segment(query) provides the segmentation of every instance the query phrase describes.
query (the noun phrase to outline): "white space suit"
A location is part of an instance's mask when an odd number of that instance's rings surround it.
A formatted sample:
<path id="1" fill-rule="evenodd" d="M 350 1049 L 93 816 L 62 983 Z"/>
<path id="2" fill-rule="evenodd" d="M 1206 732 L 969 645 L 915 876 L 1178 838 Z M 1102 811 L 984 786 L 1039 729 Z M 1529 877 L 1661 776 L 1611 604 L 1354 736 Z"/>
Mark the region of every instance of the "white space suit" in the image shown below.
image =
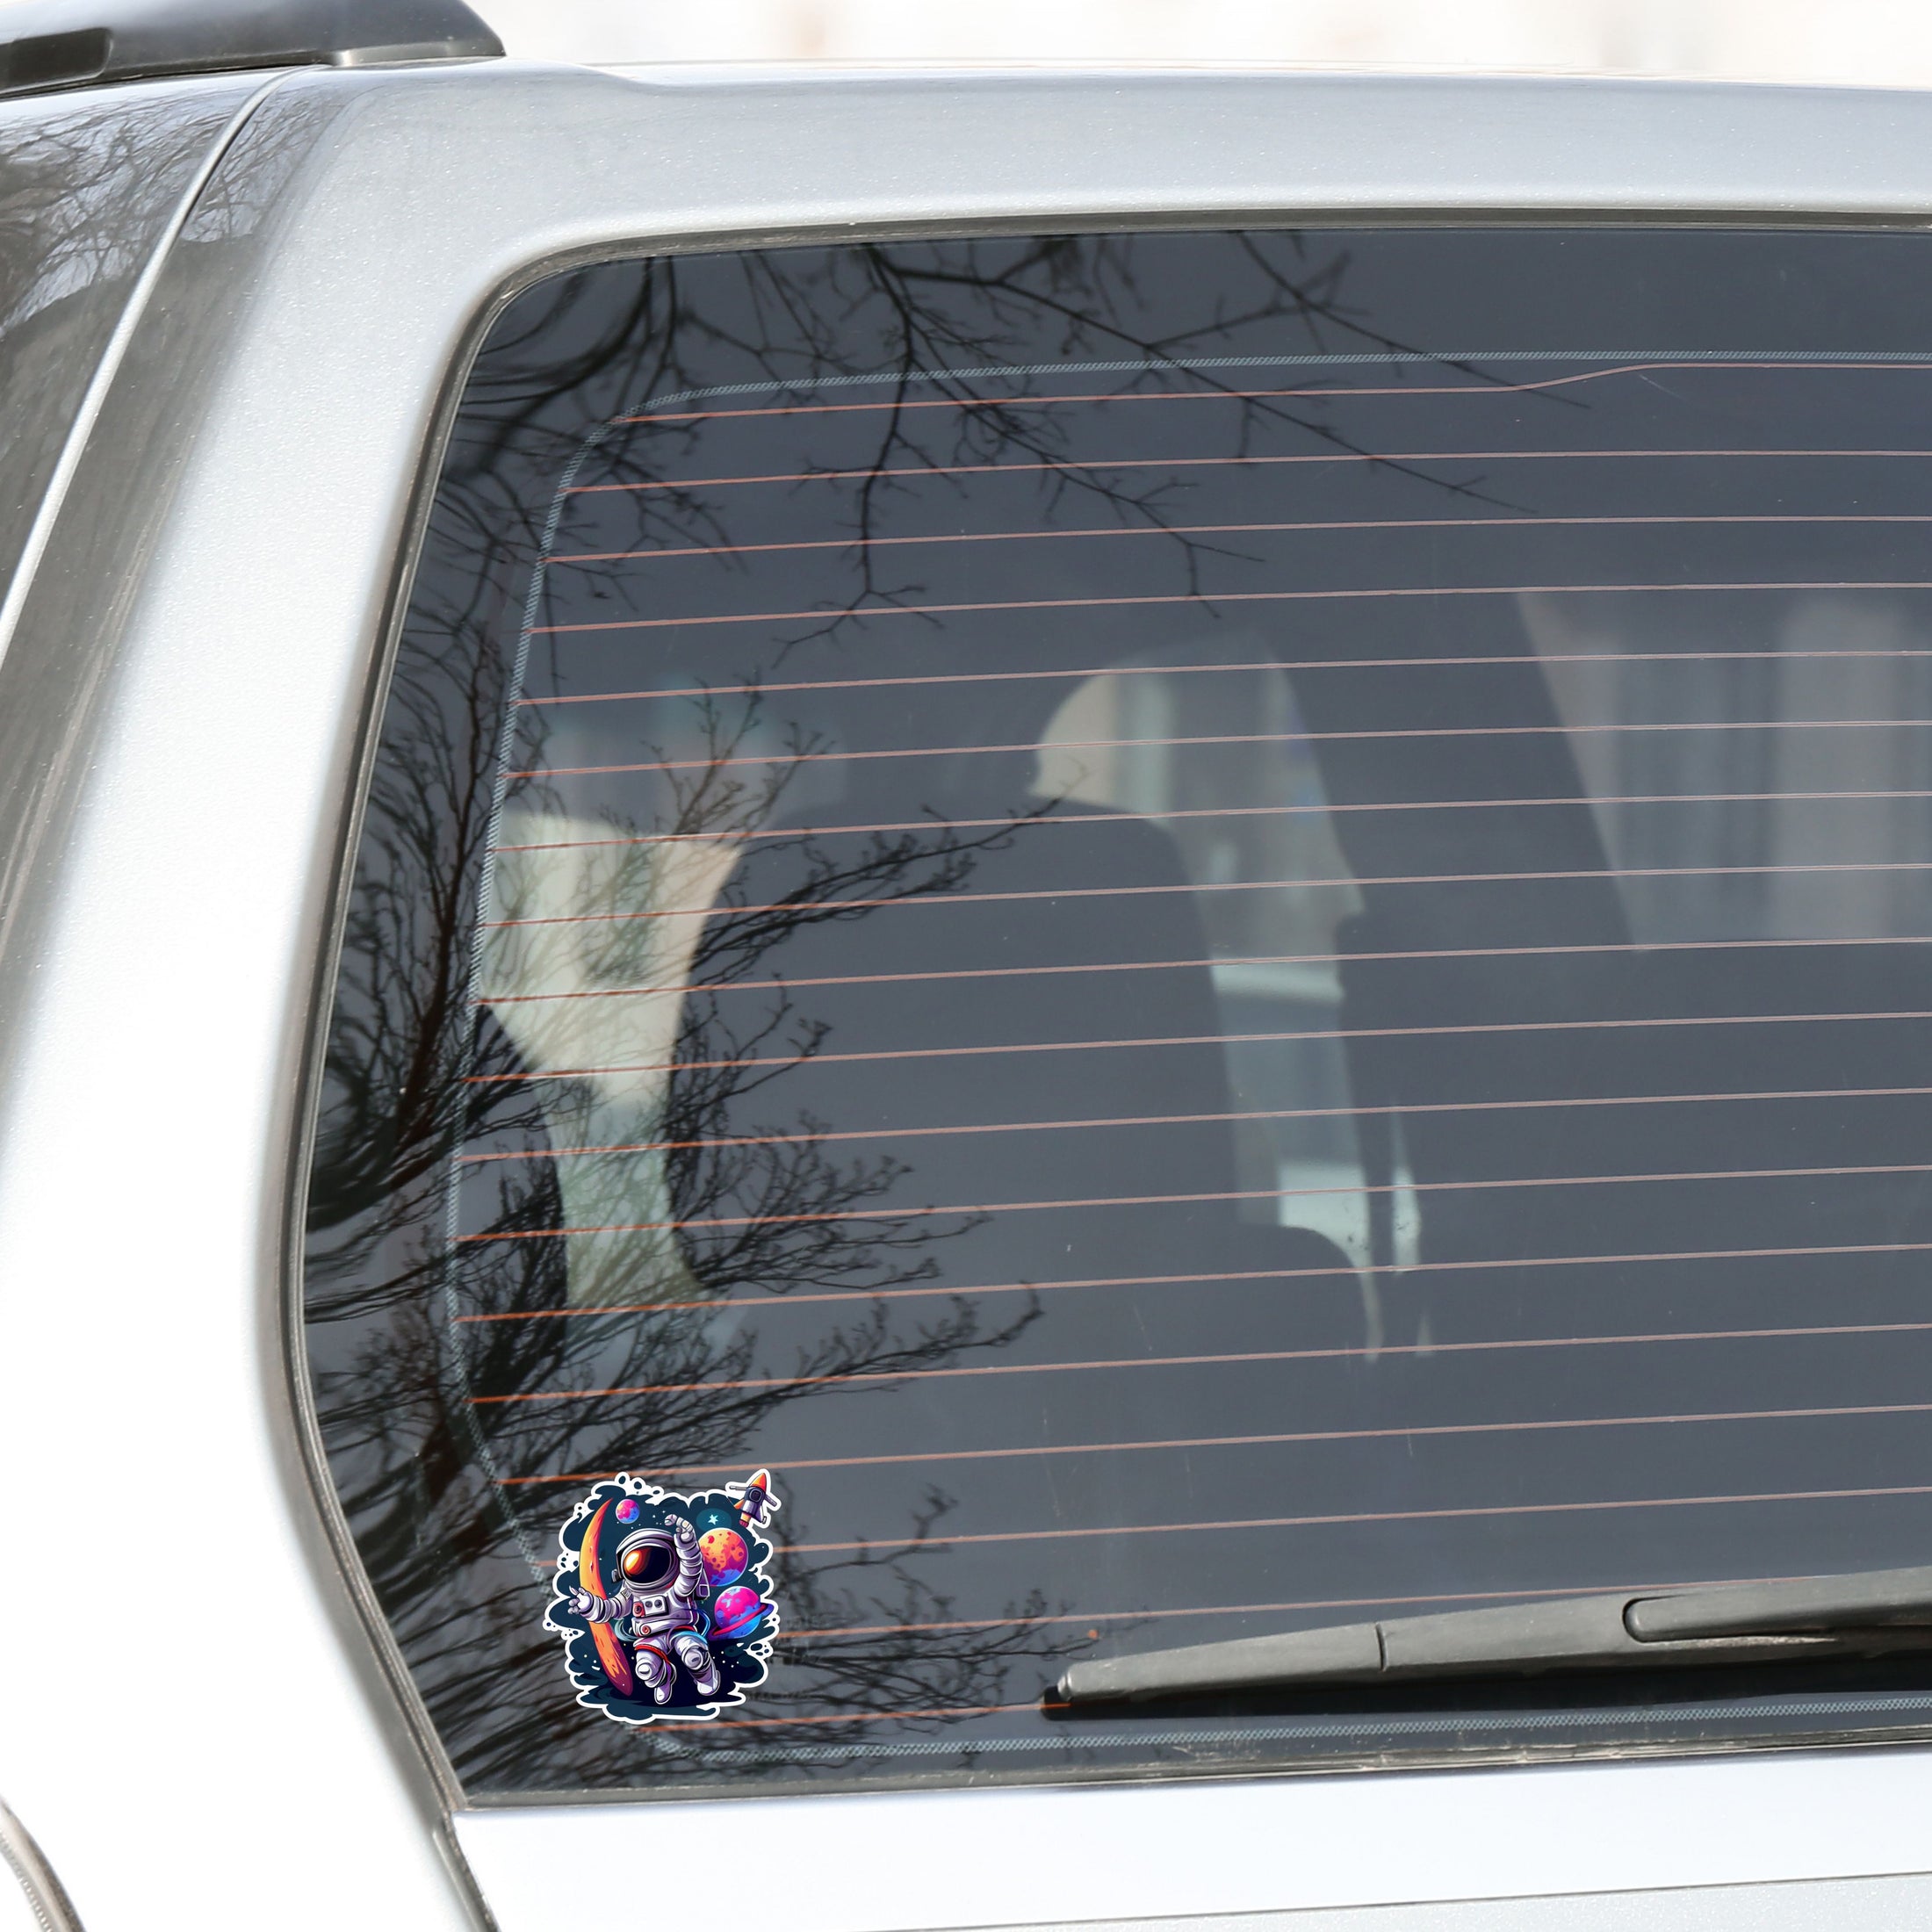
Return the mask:
<path id="1" fill-rule="evenodd" d="M 709 1698 L 720 1688 L 719 1670 L 700 1625 L 699 1607 L 710 1595 L 696 1530 L 687 1519 L 671 1515 L 661 1526 L 634 1530 L 619 1543 L 614 1554 L 619 1585 L 609 1597 L 597 1597 L 580 1589 L 572 1592 L 572 1607 L 591 1622 L 612 1624 L 618 1637 L 633 1644 L 637 1681 L 660 1705 L 668 1701 L 674 1683 L 674 1659 L 686 1669 L 702 1696 Z"/>

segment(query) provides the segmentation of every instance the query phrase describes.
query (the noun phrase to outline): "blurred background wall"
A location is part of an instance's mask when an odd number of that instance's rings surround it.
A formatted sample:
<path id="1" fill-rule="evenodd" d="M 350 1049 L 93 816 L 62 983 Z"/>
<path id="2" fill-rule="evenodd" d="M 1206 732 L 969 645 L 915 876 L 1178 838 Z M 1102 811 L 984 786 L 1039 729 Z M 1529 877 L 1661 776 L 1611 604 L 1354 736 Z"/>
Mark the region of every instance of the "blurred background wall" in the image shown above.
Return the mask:
<path id="1" fill-rule="evenodd" d="M 515 54 L 583 61 L 760 60 L 1244 62 L 1468 71 L 1526 70 L 1698 76 L 1867 85 L 1932 85 L 1932 0 L 475 0 Z"/>

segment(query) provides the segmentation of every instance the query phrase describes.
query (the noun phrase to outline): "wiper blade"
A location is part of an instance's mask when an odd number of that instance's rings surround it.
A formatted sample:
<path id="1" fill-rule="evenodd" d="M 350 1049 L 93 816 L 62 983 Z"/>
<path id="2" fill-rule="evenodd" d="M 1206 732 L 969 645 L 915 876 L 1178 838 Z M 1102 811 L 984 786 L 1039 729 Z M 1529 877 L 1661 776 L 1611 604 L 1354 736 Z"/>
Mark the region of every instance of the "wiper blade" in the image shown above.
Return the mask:
<path id="1" fill-rule="evenodd" d="M 1555 1670 L 1705 1666 L 1932 1648 L 1932 1566 L 1813 1578 L 1669 1591 L 1623 1592 L 1314 1629 L 1076 1662 L 1059 1679 L 1056 1700 L 1068 1705 L 1326 1684 L 1524 1675 Z"/>

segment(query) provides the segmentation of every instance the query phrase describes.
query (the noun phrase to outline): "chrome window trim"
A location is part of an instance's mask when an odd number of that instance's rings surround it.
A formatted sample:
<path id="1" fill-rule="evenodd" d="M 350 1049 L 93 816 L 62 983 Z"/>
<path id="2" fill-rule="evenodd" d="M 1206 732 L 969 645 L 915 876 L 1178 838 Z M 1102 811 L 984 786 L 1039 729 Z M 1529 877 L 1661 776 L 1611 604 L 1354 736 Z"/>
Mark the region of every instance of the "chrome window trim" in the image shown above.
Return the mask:
<path id="1" fill-rule="evenodd" d="M 440 1818 L 479 1858 L 525 1815 L 647 1841 L 655 1806 L 464 1811 L 429 1740 L 399 1740 L 393 1647 L 335 1573 L 348 1554 L 299 1391 L 292 1248 L 357 795 L 422 512 L 460 379 L 487 321 L 515 290 L 571 263 L 628 253 L 889 234 L 1261 221 L 1727 220 L 1925 226 L 1932 218 L 1932 96 L 1692 85 L 1233 75 L 611 75 L 510 64 L 292 76 L 262 105 L 228 155 L 174 251 L 80 459 L 0 674 L 0 710 L 30 694 L 40 723 L 24 746 L 47 799 L 32 826 L 0 806 L 0 844 L 32 831 L 0 921 L 0 1282 L 64 1281 L 66 1295 L 21 1317 L 19 1360 L 86 1359 L 104 1322 L 118 1339 L 89 1391 L 146 1454 L 235 1453 L 233 1503 L 263 1527 L 255 1579 L 314 1663 L 319 1700 L 278 1727 L 245 1699 L 165 1690 L 196 1775 L 158 1779 L 144 1792 L 123 1878 L 85 1853 L 95 1763 L 61 1686 L 39 1670 L 37 1610 L 11 1592 L 0 1609 L 0 1683 L 37 1747 L 3 1768 L 89 1912 L 133 1916 L 142 1888 L 177 1874 L 205 1921 L 245 1913 L 245 1875 L 208 1857 L 205 1820 L 302 1883 L 276 1893 L 287 1924 L 326 1924 L 376 1899 L 428 1924 L 459 1921 L 426 1843 Z M 1472 1777 L 1505 1828 L 1529 1828 L 1568 1770 L 1549 1768 L 1388 1779 L 1308 1778 L 1083 1790 L 1082 1917 L 1222 1909 L 1213 1885 L 1126 1898 L 1135 1845 L 1161 1844 L 1215 1794 L 1279 1832 L 1359 1791 L 1354 1826 L 1381 1843 Z M 1597 1829 L 1626 1844 L 1604 1884 L 1661 1883 L 1629 1835 L 1676 1770 L 1747 1803 L 1768 1772 L 1836 1811 L 1852 1764 L 1891 1768 L 1886 1789 L 1922 1797 L 1932 1754 L 1909 1751 L 1601 1767 Z M 64 1430 L 59 1389 L 15 1371 L 0 1402 L 0 1454 L 62 1442 L 61 1475 L 0 1493 L 0 1536 L 42 1547 L 72 1486 L 118 1481 L 114 1446 Z M 884 1803 L 918 1845 L 959 1844 L 991 1810 L 1042 1799 L 1023 1791 L 807 1800 L 831 1915 Z M 166 1035 L 213 1044 L 104 1215 L 94 1187 L 100 1095 Z M 1901 1800 L 1889 1837 L 1827 1827 L 1808 1877 L 1921 1869 L 1927 1862 Z M 188 1603 L 154 1613 L 194 1684 L 221 1686 L 221 1632 Z M 1042 1864 L 975 1874 L 981 1923 L 1042 1917 Z M 194 1413 L 166 1402 L 148 1371 L 172 1351 L 198 1373 Z M 931 1885 L 893 1923 L 958 1924 Z M 359 1870 L 312 1856 L 317 1830 L 357 1839 Z M 1381 1894 L 1364 1836 L 1356 1903 Z M 49 1231 L 61 1216 L 90 1235 L 78 1257 Z M 1275 1907 L 1317 1904 L 1275 1870 Z M 197 1225 L 168 1245 L 177 1203 L 191 1199 Z M 178 755 L 213 737 L 219 759 Z"/>

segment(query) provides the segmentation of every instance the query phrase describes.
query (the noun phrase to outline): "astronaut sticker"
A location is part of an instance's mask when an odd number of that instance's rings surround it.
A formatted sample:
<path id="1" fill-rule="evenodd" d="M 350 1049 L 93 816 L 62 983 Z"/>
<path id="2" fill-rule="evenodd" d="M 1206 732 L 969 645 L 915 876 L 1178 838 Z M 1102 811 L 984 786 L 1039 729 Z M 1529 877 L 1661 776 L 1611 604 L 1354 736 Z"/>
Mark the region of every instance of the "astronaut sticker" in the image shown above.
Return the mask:
<path id="1" fill-rule="evenodd" d="M 599 1482 L 560 1527 L 558 1572 L 544 1626 L 564 1637 L 567 1671 L 581 1703 L 624 1723 L 710 1719 L 764 1679 L 779 1617 L 766 1568 L 773 1551 L 761 1532 L 781 1503 L 762 1468 L 744 1482 L 688 1496 L 668 1493 L 626 1474 Z"/>

